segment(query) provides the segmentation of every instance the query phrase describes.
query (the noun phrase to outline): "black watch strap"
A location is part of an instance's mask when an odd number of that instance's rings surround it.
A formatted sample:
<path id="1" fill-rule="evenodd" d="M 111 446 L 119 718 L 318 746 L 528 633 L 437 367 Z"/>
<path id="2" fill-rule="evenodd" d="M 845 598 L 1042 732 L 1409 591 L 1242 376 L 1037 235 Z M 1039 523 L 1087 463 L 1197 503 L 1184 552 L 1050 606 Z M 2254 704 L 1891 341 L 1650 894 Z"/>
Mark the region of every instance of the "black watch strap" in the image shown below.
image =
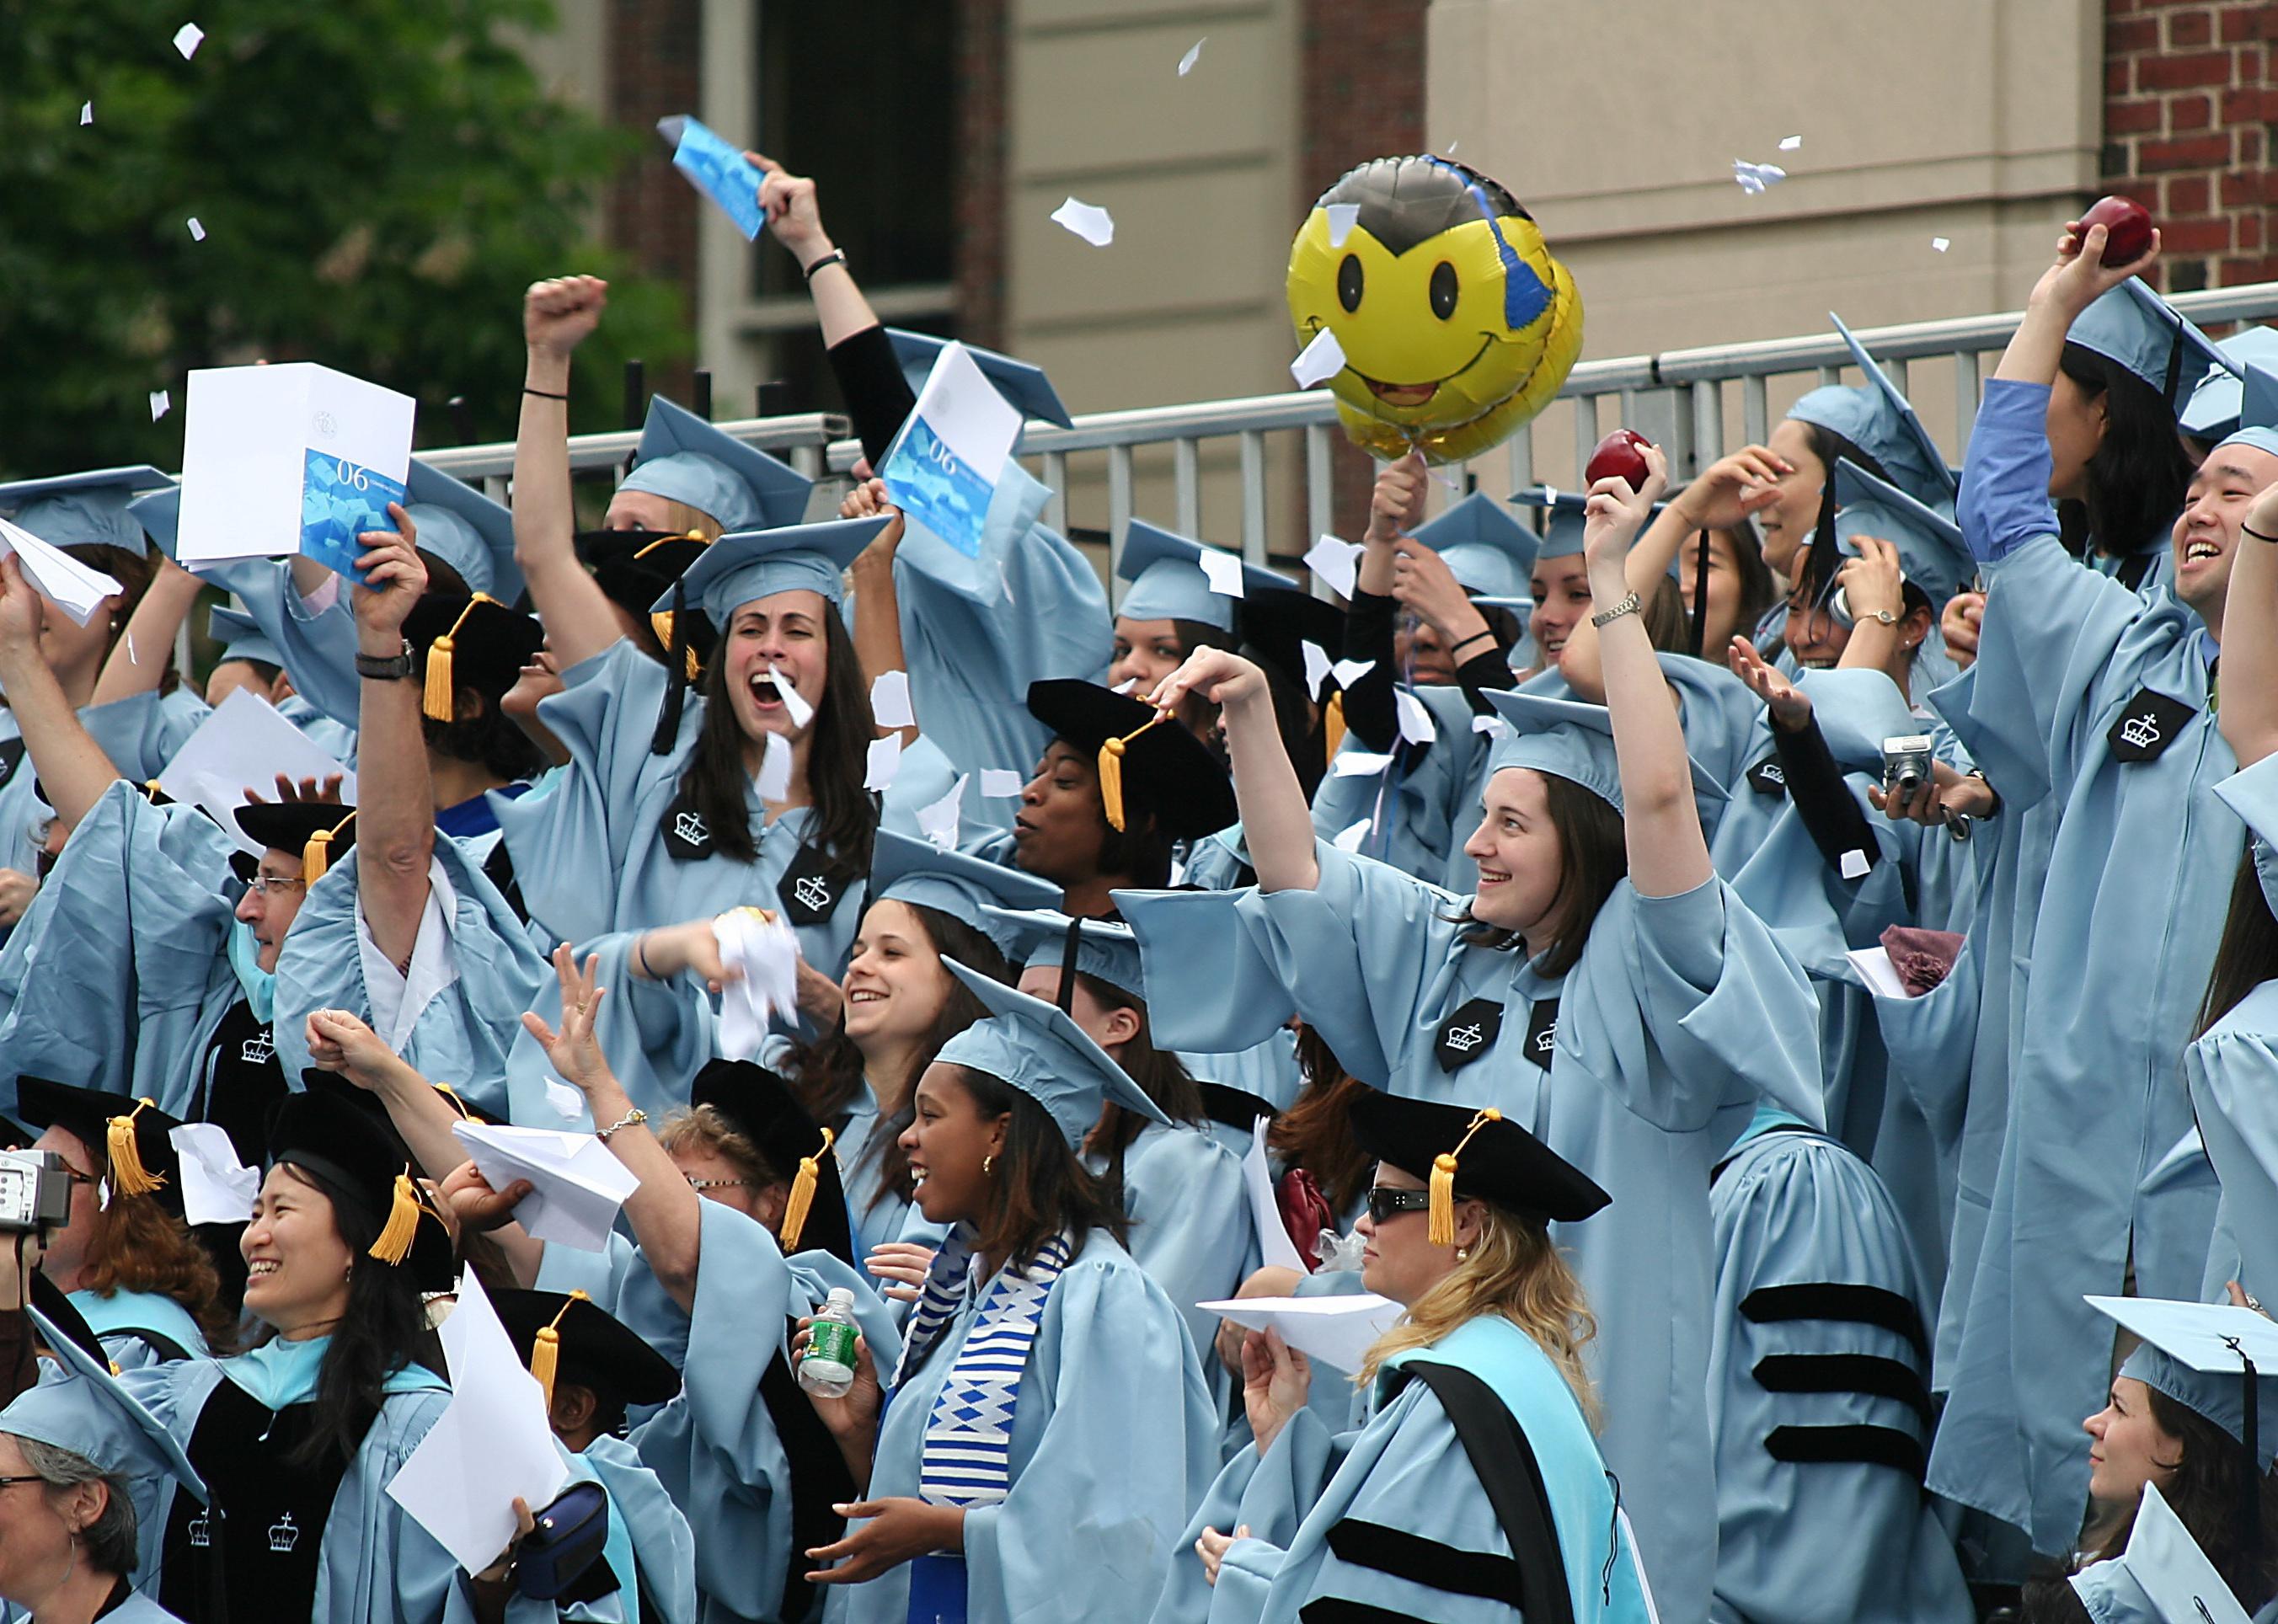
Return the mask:
<path id="1" fill-rule="evenodd" d="M 370 656 L 359 652 L 355 657 L 355 668 L 360 677 L 376 680 L 409 680 L 413 675 L 413 656 L 409 640 L 403 642 L 400 652 L 394 656 L 385 657 Z"/>

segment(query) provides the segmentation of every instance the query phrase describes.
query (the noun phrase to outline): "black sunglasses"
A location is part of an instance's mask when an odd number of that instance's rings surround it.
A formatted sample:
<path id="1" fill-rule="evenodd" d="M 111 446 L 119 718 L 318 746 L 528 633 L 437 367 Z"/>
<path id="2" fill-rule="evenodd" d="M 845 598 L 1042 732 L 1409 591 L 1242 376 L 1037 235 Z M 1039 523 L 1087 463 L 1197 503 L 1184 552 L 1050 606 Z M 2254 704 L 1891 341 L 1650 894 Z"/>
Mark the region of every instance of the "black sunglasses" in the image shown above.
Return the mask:
<path id="1" fill-rule="evenodd" d="M 1366 1205 L 1369 1215 L 1374 1223 L 1380 1224 L 1397 1214 L 1427 1209 L 1430 1200 L 1429 1190 L 1408 1189 L 1378 1186 L 1371 1187 L 1366 1193 Z"/>

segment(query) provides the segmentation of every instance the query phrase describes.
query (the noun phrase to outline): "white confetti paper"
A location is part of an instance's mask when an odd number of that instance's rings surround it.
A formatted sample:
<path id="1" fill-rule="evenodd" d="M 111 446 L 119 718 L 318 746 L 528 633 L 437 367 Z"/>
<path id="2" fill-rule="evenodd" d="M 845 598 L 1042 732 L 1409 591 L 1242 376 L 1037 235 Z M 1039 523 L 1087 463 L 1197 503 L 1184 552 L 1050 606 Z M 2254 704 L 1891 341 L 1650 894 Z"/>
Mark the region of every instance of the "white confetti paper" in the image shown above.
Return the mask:
<path id="1" fill-rule="evenodd" d="M 1238 599 L 1244 597 L 1242 562 L 1239 557 L 1219 549 L 1203 547 L 1197 560 L 1205 576 L 1210 591 L 1218 595 Z"/>
<path id="2" fill-rule="evenodd" d="M 771 733 L 768 736 L 761 765 L 756 777 L 758 791 L 763 802 L 780 802 L 787 798 L 790 790 L 793 763 L 791 745 L 781 735 Z"/>
<path id="3" fill-rule="evenodd" d="M 1177 69 L 1178 76 L 1187 77 L 1196 65 L 1207 42 L 1207 35 L 1203 40 L 1198 40 L 1181 57 Z"/>
<path id="4" fill-rule="evenodd" d="M 1349 233 L 1357 222 L 1360 208 L 1357 204 L 1344 203 L 1326 206 L 1328 240 L 1333 248 L 1342 248 Z"/>
<path id="5" fill-rule="evenodd" d="M 1339 777 L 1370 776 L 1382 774 L 1393 764 L 1392 754 L 1346 750 L 1340 752 L 1333 764 L 1334 774 Z"/>
<path id="6" fill-rule="evenodd" d="M 798 691 L 792 681 L 770 662 L 768 668 L 768 675 L 776 687 L 781 700 L 790 715 L 795 728 L 804 728 L 810 723 L 814 714 L 813 706 Z"/>
<path id="7" fill-rule="evenodd" d="M 1396 728 L 1399 736 L 1410 743 L 1429 744 L 1436 740 L 1436 727 L 1428 711 L 1411 691 L 1403 689 L 1395 689 Z"/>
<path id="8" fill-rule="evenodd" d="M 1942 254 L 1947 252 L 1951 245 L 1949 238 L 1936 235 L 1931 240 L 1931 245 L 1934 250 Z"/>
<path id="9" fill-rule="evenodd" d="M 866 791 L 883 791 L 891 787 L 898 772 L 902 743 L 899 732 L 891 732 L 870 742 L 868 750 L 864 788 Z"/>
<path id="10" fill-rule="evenodd" d="M 1313 575 L 1347 599 L 1352 596 L 1355 588 L 1358 561 L 1364 550 L 1362 545 L 1347 542 L 1337 537 L 1323 533 L 1303 556 L 1303 561 Z"/>
<path id="11" fill-rule="evenodd" d="M 1344 660 L 1336 662 L 1333 668 L 1333 673 L 1341 689 L 1348 689 L 1372 670 L 1376 662 L 1372 660 L 1359 661 Z"/>
<path id="12" fill-rule="evenodd" d="M 79 122 L 81 126 L 91 126 L 94 121 L 94 118 L 91 100 L 83 103 L 80 114 Z"/>
<path id="13" fill-rule="evenodd" d="M 185 23 L 172 37 L 174 47 L 185 60 L 192 59 L 205 36 L 202 29 L 194 23 Z"/>
<path id="14" fill-rule="evenodd" d="M 891 670 L 881 674 L 872 685 L 870 698 L 875 725 L 883 728 L 900 728 L 915 726 L 906 671 Z"/>
<path id="15" fill-rule="evenodd" d="M 1332 842 L 1336 849 L 1348 853 L 1357 853 L 1372 828 L 1372 820 L 1363 820 L 1336 835 Z"/>
<path id="16" fill-rule="evenodd" d="M 984 768 L 980 773 L 980 792 L 985 798 L 1014 798 L 1021 795 L 1025 782 L 1021 774 L 1013 769 Z"/>
<path id="17" fill-rule="evenodd" d="M 164 389 L 149 392 L 149 403 L 152 421 L 156 422 L 165 416 L 171 408 L 170 393 Z"/>
<path id="18" fill-rule="evenodd" d="M 1332 663 L 1325 651 L 1311 640 L 1301 640 L 1301 651 L 1309 697 L 1317 701 L 1320 700 L 1324 683 L 1331 674 Z"/>
<path id="19" fill-rule="evenodd" d="M 1783 151 L 1799 150 L 1802 143 L 1801 134 L 1792 134 L 1782 139 L 1778 143 L 1778 149 Z"/>
<path id="20" fill-rule="evenodd" d="M 1761 164 L 1737 158 L 1733 161 L 1734 179 L 1744 192 L 1752 194 L 1762 194 L 1769 187 L 1783 181 L 1787 178 L 1786 172 L 1777 165 L 1767 164 Z"/>
<path id="21" fill-rule="evenodd" d="M 953 850 L 957 844 L 959 822 L 959 807 L 970 775 L 960 774 L 949 793 L 939 800 L 916 811 L 915 817 L 921 834 L 939 850 Z"/>
<path id="22" fill-rule="evenodd" d="M 1290 364 L 1291 375 L 1301 388 L 1311 388 L 1335 376 L 1346 364 L 1345 355 L 1333 331 L 1325 327 L 1319 331 L 1301 353 Z"/>
<path id="23" fill-rule="evenodd" d="M 1115 224 L 1106 209 L 1083 202 L 1071 195 L 1050 217 L 1094 247 L 1105 247 L 1112 243 Z"/>
<path id="24" fill-rule="evenodd" d="M 196 241 L 203 241 L 205 238 L 206 233 L 200 221 L 195 217 L 190 217 L 187 222 L 187 228 L 193 240 Z"/>

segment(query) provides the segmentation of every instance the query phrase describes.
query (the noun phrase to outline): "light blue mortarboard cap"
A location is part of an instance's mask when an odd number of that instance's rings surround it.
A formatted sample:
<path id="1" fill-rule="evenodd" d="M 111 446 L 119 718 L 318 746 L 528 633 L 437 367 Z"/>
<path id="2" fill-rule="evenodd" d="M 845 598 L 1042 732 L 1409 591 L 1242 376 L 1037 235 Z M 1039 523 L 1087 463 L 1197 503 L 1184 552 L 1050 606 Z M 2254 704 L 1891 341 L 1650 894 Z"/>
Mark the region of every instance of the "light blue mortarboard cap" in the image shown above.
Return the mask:
<path id="1" fill-rule="evenodd" d="M 1895 481 L 1912 496 L 1925 504 L 1952 506 L 1959 492 L 1959 479 L 1911 403 L 1838 316 L 1830 311 L 1830 318 L 1857 364 L 1896 423 L 1899 435 L 1888 435 L 1886 423 L 1878 423 L 1878 429 L 1892 440 L 1892 456 L 1873 452 Z"/>
<path id="2" fill-rule="evenodd" d="M 178 497 L 172 477 L 148 465 L 134 465 L 0 484 L 0 508 L 19 527 L 58 547 L 100 545 L 118 547 L 140 557 L 148 552 L 144 529 L 128 514 L 129 505 L 137 493 L 159 490 Z"/>
<path id="3" fill-rule="evenodd" d="M 1097 1123 L 1103 1102 L 1111 1101 L 1155 1123 L 1168 1125 L 1169 1119 L 1136 1083 L 1060 1010 L 951 960 L 944 963 L 990 1010 L 990 1016 L 952 1036 L 938 1053 L 937 1063 L 959 1065 L 996 1079 L 1035 1099 L 1052 1117 L 1071 1147 L 1076 1147 Z"/>
<path id="4" fill-rule="evenodd" d="M 459 575 L 469 593 L 481 592 L 511 606 L 523 594 L 523 575 L 515 561 L 512 519 L 509 510 L 471 485 L 413 458 L 409 465 L 405 507 L 414 527 L 417 548 L 447 564 Z"/>
<path id="5" fill-rule="evenodd" d="M 701 609 L 722 633 L 739 606 L 780 592 L 801 589 L 817 591 L 835 606 L 844 597 L 843 574 L 888 522 L 881 516 L 722 535 L 654 606 L 655 613 L 674 613 L 677 595 Z"/>
<path id="6" fill-rule="evenodd" d="M 1075 968 L 1079 973 L 1093 977 L 1143 1001 L 1147 995 L 1138 939 L 1127 924 L 1086 919 L 1076 923 Z M 1013 963 L 1024 971 L 1041 964 L 1058 972 L 1065 965 L 1071 918 L 1052 906 L 1019 911 L 991 909 L 990 913 L 1014 937 Z"/>
<path id="7" fill-rule="evenodd" d="M 1000 904 L 1018 908 L 1051 907 L 1060 899 L 1061 888 L 1017 869 L 936 847 L 931 842 L 882 829 L 875 835 L 868 902 L 898 901 L 933 909 L 958 919 L 988 935 L 1012 963 L 1018 964 L 1021 938 L 999 921 Z"/>
<path id="8" fill-rule="evenodd" d="M 2234 1439 L 2245 1443 L 2245 1360 L 2251 1359 L 2257 1369 L 2258 1437 L 2255 1444 L 2259 1468 L 2267 1472 L 2278 1457 L 2278 1329 L 2251 1310 L 2226 1304 L 2091 1296 L 2087 1301 L 2144 1338 L 2122 1365 L 2119 1374 L 2142 1382 L 2225 1430 Z"/>
<path id="9" fill-rule="evenodd" d="M 203 1504 L 210 1502 L 207 1488 L 179 1442 L 147 1407 L 128 1392 L 113 1376 L 35 1307 L 27 1310 L 43 1344 L 56 1355 L 57 1368 L 42 1368 L 38 1384 L 19 1394 L 0 1417 L 0 1431 L 49 1445 L 85 1458 L 104 1474 L 131 1480 L 171 1476 Z"/>
<path id="10" fill-rule="evenodd" d="M 620 489 L 654 494 L 684 504 L 713 518 L 725 534 L 796 524 L 803 515 L 813 482 L 782 461 L 734 438 L 687 409 L 659 396 L 652 399 L 637 451 L 637 464 Z"/>
<path id="11" fill-rule="evenodd" d="M 1581 556 L 1585 548 L 1587 492 L 1539 485 L 1522 488 L 1509 498 L 1513 504 L 1545 510 L 1545 528 L 1532 562 Z M 1667 507 L 1666 501 L 1655 503 L 1647 525 Z M 1531 579 L 1521 583 L 1521 593 L 1532 588 Z M 1678 571 L 1674 559 L 1670 568 L 1673 576 Z"/>
<path id="12" fill-rule="evenodd" d="M 136 498 L 127 503 L 126 513 L 146 537 L 148 545 L 156 546 L 165 558 L 176 558 L 180 493 L 179 488 L 169 486 Z"/>
<path id="13" fill-rule="evenodd" d="M 1039 419 L 1066 429 L 1073 426 L 1072 419 L 1044 372 L 1032 364 L 966 342 L 967 352 L 1000 394 L 1027 419 Z M 920 393 L 947 339 L 905 330 L 887 328 L 885 332 L 913 393 Z"/>
<path id="14" fill-rule="evenodd" d="M 1199 561 L 1206 549 L 1196 540 L 1135 518 L 1130 521 L 1117 566 L 1118 577 L 1130 584 L 1115 609 L 1118 616 L 1140 621 L 1161 619 L 1189 620 L 1231 631 L 1235 622 L 1236 599 L 1212 591 Z M 1245 594 L 1302 590 L 1295 580 L 1242 560 L 1241 566 Z"/>
<path id="15" fill-rule="evenodd" d="M 217 606 L 210 611 L 208 635 L 222 647 L 217 664 L 234 660 L 249 660 L 281 667 L 285 662 L 275 644 L 249 615 L 238 611 Z"/>
<path id="16" fill-rule="evenodd" d="M 2251 362 L 2244 363 L 2238 417 L 2217 445 L 2243 444 L 2278 455 L 2278 357 L 2268 362 Z"/>
<path id="17" fill-rule="evenodd" d="M 2230 370 L 2231 362 L 2210 339 L 2138 278 L 2133 277 L 2097 298 L 2075 321 L 2066 339 L 2119 364 L 2146 383 L 2180 415 L 2209 369 Z"/>
<path id="18" fill-rule="evenodd" d="M 1934 612 L 1975 577 L 1978 566 L 1956 523 L 1903 491 L 1872 476 L 1846 458 L 1839 460 L 1835 473 L 1835 492 L 1838 507 L 1835 523 L 1838 549 L 1847 556 L 1859 555 L 1852 538 L 1862 534 L 1890 542 L 1898 548 L 1904 576 L 1922 590 Z"/>
<path id="19" fill-rule="evenodd" d="M 2278 369 L 2278 329 L 2259 324 L 2216 341 L 2216 346 L 2236 371 L 2211 370 L 2193 393 L 2178 422 L 2182 432 L 2211 443 L 2229 435 L 2240 423 L 2244 373 L 2251 362 Z"/>
<path id="20" fill-rule="evenodd" d="M 1513 731 L 1498 737 L 1490 752 L 1488 777 L 1508 768 L 1530 768 L 1579 784 L 1620 811 L 1623 801 L 1609 713 L 1604 706 L 1509 690 L 1492 690 L 1484 696 Z"/>
<path id="21" fill-rule="evenodd" d="M 1439 553 L 1457 582 L 1470 593 L 1505 597 L 1524 595 L 1528 590 L 1540 541 L 1534 532 L 1513 518 L 1498 500 L 1475 491 L 1415 530 L 1413 537 Z"/>

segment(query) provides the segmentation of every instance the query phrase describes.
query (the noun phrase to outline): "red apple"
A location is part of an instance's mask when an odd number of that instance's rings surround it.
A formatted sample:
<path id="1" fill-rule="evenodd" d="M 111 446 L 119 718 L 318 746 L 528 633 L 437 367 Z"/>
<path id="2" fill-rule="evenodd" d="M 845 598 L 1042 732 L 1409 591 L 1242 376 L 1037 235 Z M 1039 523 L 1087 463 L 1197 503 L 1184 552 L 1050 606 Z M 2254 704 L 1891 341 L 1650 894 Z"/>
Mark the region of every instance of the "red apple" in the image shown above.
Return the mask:
<path id="1" fill-rule="evenodd" d="M 2106 228 L 2107 237 L 2102 256 L 2102 264 L 2114 267 L 2134 263 L 2152 248 L 2152 225 L 2150 215 L 2143 206 L 2129 199 L 2110 194 L 2099 200 L 2080 216 L 2079 223 L 2083 240 L 2090 228 L 2099 224 Z"/>
<path id="2" fill-rule="evenodd" d="M 1586 484 L 1594 486 L 1599 480 L 1617 477 L 1626 481 L 1633 492 L 1643 489 L 1651 473 L 1642 452 L 1653 444 L 1641 434 L 1625 428 L 1615 431 L 1598 444 L 1588 460 L 1585 473 Z"/>

